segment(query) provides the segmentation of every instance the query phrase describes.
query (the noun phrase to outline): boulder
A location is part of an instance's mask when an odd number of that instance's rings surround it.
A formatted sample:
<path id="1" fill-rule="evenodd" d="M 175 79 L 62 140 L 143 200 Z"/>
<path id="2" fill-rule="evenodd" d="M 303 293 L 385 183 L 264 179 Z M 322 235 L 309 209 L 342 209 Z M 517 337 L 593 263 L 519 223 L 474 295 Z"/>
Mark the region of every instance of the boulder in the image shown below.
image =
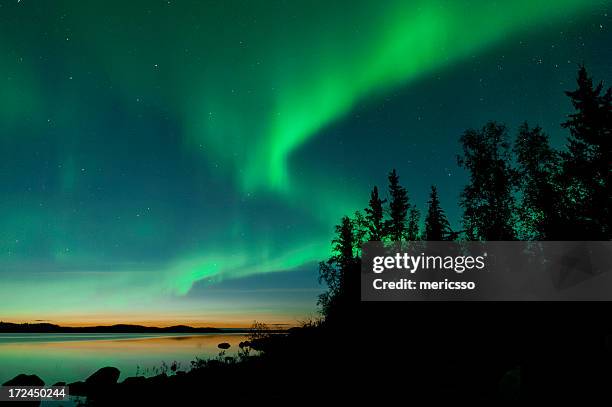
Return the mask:
<path id="1" fill-rule="evenodd" d="M 44 381 L 37 376 L 33 375 L 19 374 L 19 375 L 2 384 L 5 386 L 44 386 Z"/>
<path id="2" fill-rule="evenodd" d="M 137 385 L 141 385 L 145 383 L 146 383 L 147 379 L 143 376 L 136 376 L 132 377 L 129 377 L 125 379 L 122 383 L 124 385 L 128 386 Z"/>
<path id="3" fill-rule="evenodd" d="M 68 386 L 70 395 L 86 396 L 87 394 L 87 387 L 86 383 L 82 381 L 78 381 L 78 382 L 69 383 Z"/>
<path id="4" fill-rule="evenodd" d="M 11 379 L 3 384 L 5 386 L 44 386 L 44 381 L 37 376 L 33 375 L 21 374 Z M 16 403 L 21 407 L 38 407 L 41 405 L 41 401 L 36 401 L 22 402 L 24 401 Z M 0 405 L 13 405 L 13 402 L 0 402 Z"/>
<path id="5" fill-rule="evenodd" d="M 111 386 L 117 383 L 118 378 L 119 380 L 120 372 L 118 368 L 112 367 L 103 367 L 97 371 L 87 378 L 85 382 L 88 386 L 101 387 Z"/>

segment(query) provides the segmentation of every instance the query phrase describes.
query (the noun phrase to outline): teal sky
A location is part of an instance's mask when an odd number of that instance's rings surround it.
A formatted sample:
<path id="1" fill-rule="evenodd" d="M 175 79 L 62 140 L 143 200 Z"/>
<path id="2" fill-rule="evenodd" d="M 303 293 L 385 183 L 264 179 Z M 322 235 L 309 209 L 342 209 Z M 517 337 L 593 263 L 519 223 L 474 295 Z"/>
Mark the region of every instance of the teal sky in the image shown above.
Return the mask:
<path id="1" fill-rule="evenodd" d="M 495 118 L 514 128 L 523 120 L 542 125 L 560 146 L 565 136 L 558 126 L 571 108 L 562 91 L 572 88 L 577 64 L 584 62 L 597 78 L 610 79 L 610 1 L 600 0 L 515 0 L 511 2 L 476 0 L 332 1 L 155 1 L 68 1 L 0 0 L 0 319 L 18 321 L 39 319 L 70 323 L 142 322 L 241 325 L 256 319 L 282 323 L 296 321 L 314 313 L 318 292 L 316 262 L 328 257 L 333 226 L 343 214 L 365 207 L 372 185 L 384 186 L 386 171 L 397 168 L 414 202 L 423 210 L 430 184 L 437 183 L 445 207 L 454 223 L 458 218 L 457 195 L 465 179 L 455 164 L 460 132 Z"/>

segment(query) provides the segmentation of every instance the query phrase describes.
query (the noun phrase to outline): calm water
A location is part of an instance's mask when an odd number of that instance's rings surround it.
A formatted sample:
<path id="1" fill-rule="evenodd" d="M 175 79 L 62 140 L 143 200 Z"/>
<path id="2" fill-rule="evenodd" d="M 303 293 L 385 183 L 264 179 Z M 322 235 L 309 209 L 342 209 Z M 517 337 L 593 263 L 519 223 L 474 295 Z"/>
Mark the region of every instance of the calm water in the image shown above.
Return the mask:
<path id="1" fill-rule="evenodd" d="M 220 350 L 216 346 L 222 342 L 228 342 L 233 346 L 225 353 L 229 355 L 237 352 L 239 342 L 245 340 L 245 336 L 241 334 L 213 333 L 215 334 L 0 334 L 0 384 L 21 373 L 37 374 L 48 386 L 60 381 L 69 382 L 83 380 L 100 368 L 106 366 L 116 366 L 121 372 L 120 380 L 135 375 L 138 369 L 140 373 L 149 376 L 154 375 L 164 361 L 169 367 L 174 360 L 180 363 L 180 370 L 188 370 L 191 361 L 197 357 L 204 358 L 217 356 Z"/>

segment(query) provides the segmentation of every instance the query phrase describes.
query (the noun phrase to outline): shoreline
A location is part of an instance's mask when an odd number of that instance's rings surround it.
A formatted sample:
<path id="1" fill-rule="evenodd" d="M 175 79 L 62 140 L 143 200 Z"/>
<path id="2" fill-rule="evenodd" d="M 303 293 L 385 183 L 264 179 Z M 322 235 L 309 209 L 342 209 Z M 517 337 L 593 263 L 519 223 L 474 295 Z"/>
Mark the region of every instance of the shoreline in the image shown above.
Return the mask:
<path id="1" fill-rule="evenodd" d="M 104 334 L 132 334 L 155 333 L 181 334 L 184 333 L 248 333 L 250 328 L 224 328 L 202 327 L 194 327 L 183 325 L 178 325 L 166 327 L 153 327 L 137 325 L 120 324 L 104 326 L 66 327 L 47 323 L 27 324 L 29 323 L 20 324 L 0 322 L 0 334 L 32 333 L 79 334 L 93 334 L 97 333 Z"/>

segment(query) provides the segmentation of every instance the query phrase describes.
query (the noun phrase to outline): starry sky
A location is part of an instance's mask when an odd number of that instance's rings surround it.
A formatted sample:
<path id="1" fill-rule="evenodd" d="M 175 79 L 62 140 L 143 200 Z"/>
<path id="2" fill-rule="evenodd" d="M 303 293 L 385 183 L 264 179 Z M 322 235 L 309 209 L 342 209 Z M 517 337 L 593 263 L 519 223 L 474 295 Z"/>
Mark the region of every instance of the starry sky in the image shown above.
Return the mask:
<path id="1" fill-rule="evenodd" d="M 318 0 L 130 1 L 0 0 L 0 319 L 14 321 L 44 320 L 62 324 L 133 323 L 244 326 L 255 320 L 289 325 L 316 313 L 317 262 L 328 257 L 333 227 L 341 216 L 365 207 L 372 185 L 385 186 L 387 171 L 397 168 L 413 202 L 424 212 L 430 184 L 438 185 L 441 200 L 454 226 L 460 217 L 456 198 L 467 177 L 455 166 L 461 131 L 498 119 L 514 130 L 524 120 L 543 126 L 556 146 L 562 146 L 566 135 L 559 125 L 572 108 L 562 91 L 572 89 L 578 64 L 585 63 L 596 78 L 611 81 L 612 43 L 610 0 L 427 0 L 338 1 Z"/>

